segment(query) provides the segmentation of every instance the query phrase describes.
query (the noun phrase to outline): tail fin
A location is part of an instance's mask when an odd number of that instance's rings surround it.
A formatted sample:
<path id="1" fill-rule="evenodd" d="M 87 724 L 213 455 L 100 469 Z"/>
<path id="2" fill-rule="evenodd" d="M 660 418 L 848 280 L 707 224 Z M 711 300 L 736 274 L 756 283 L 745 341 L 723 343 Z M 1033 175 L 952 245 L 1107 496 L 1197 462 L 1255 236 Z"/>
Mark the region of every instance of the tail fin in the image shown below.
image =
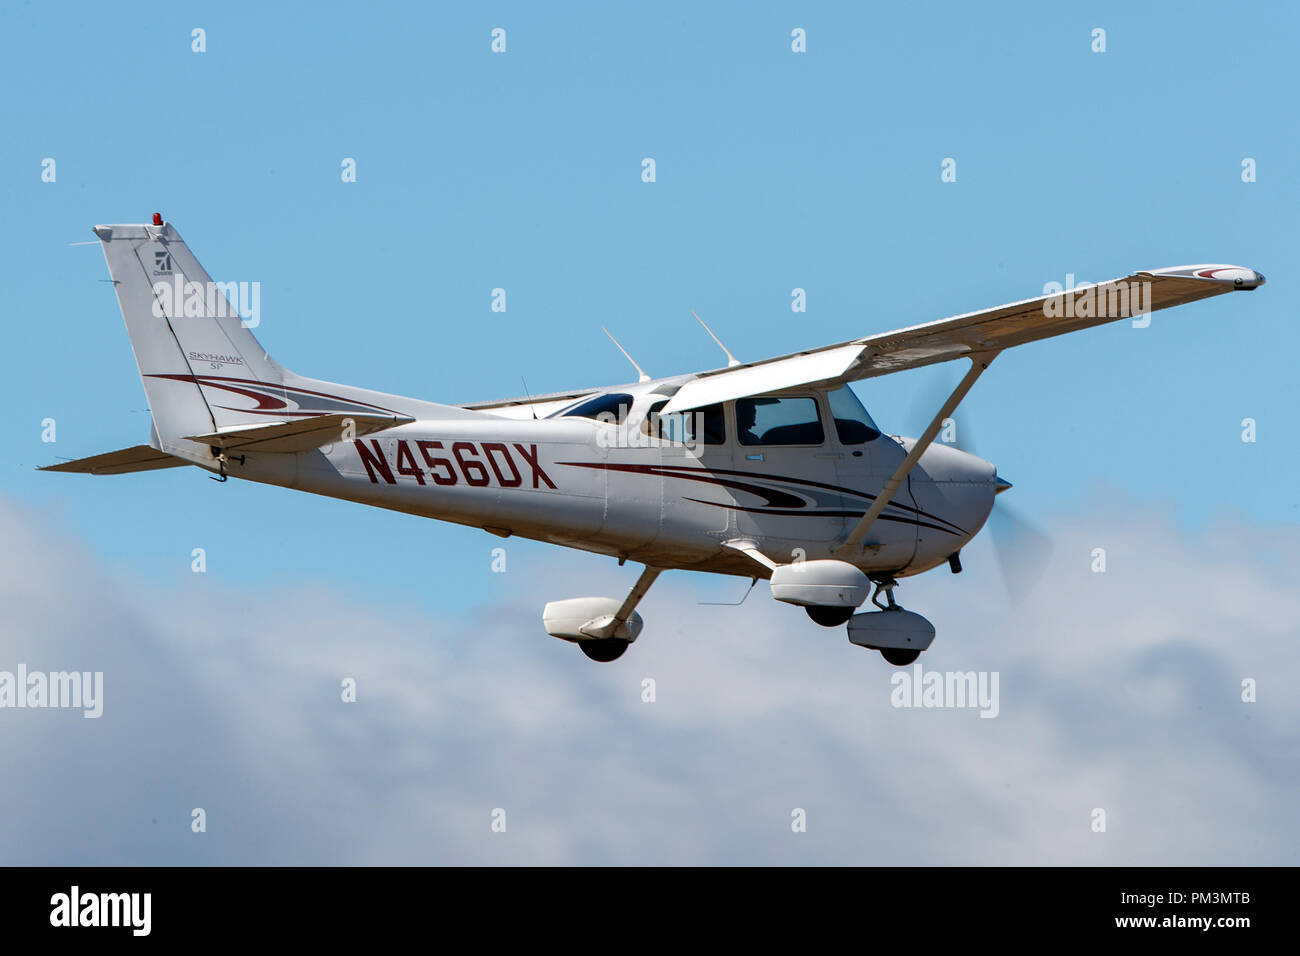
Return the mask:
<path id="1" fill-rule="evenodd" d="M 209 460 L 208 450 L 184 439 L 241 424 L 268 424 L 285 418 L 273 410 L 284 409 L 285 371 L 270 358 L 255 338 L 228 294 L 250 289 L 249 284 L 214 283 L 173 227 L 156 216 L 153 225 L 101 225 L 93 228 L 102 245 L 153 417 L 153 447 L 191 459 Z"/>

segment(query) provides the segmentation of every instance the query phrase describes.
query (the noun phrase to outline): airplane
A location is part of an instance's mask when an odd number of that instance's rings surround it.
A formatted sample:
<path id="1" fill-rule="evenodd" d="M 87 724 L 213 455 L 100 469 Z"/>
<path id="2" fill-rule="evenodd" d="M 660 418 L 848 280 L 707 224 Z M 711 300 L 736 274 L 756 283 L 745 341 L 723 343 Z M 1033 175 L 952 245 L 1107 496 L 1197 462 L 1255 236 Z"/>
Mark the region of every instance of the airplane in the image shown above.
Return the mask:
<path id="1" fill-rule="evenodd" d="M 236 477 L 474 527 L 504 538 L 518 536 L 634 562 L 644 568 L 626 596 L 552 600 L 543 610 L 543 628 L 600 663 L 619 659 L 644 628 L 637 605 L 663 570 L 692 570 L 768 581 L 774 599 L 803 609 L 819 626 L 847 626 L 849 640 L 899 667 L 911 664 L 934 641 L 934 626 L 894 600 L 899 579 L 946 565 L 957 574 L 962 548 L 982 529 L 998 495 L 1011 487 L 988 461 L 934 439 L 972 386 L 1002 350 L 1094 326 L 1265 284 L 1253 268 L 1208 264 L 1139 271 L 1118 279 L 760 361 L 740 363 L 705 326 L 727 357 L 726 367 L 653 379 L 616 343 L 638 372 L 636 383 L 457 405 L 433 403 L 299 376 L 273 361 L 229 300 L 230 285 L 214 283 L 172 225 L 155 212 L 150 224 L 95 225 L 148 398 L 152 430 L 147 444 L 45 467 L 41 470 L 107 475 L 195 465 L 221 481 Z M 957 359 L 969 362 L 965 375 L 915 439 L 884 434 L 848 384 L 852 382 Z M 869 598 L 875 610 L 857 611 Z"/>

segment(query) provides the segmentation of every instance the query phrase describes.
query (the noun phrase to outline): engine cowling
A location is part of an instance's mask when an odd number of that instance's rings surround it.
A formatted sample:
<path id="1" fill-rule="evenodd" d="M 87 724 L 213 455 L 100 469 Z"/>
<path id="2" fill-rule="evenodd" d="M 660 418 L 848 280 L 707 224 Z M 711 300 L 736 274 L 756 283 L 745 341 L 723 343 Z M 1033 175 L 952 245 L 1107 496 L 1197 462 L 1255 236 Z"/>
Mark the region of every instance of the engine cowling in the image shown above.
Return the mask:
<path id="1" fill-rule="evenodd" d="M 854 565 L 834 559 L 820 559 L 779 566 L 772 571 L 770 582 L 772 594 L 776 600 L 795 605 L 845 608 L 861 606 L 871 594 L 871 583 L 866 574 Z"/>

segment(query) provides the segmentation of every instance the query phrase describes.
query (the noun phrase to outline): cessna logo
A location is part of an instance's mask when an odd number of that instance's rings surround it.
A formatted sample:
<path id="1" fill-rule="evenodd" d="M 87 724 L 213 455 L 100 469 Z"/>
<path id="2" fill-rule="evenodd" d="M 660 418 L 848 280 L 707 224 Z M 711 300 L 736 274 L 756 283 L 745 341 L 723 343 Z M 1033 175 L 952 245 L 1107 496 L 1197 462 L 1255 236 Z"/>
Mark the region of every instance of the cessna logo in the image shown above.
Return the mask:
<path id="1" fill-rule="evenodd" d="M 397 439 L 395 443 L 396 453 L 395 469 L 390 465 L 379 439 L 371 439 L 369 445 L 357 438 L 354 443 L 371 483 L 397 484 L 396 475 L 407 476 L 423 486 L 430 479 L 434 485 L 450 486 L 462 483 L 477 487 L 493 484 L 503 488 L 521 487 L 529 480 L 533 489 L 544 487 L 555 489 L 556 485 L 539 465 L 537 446 L 512 443 L 513 450 L 504 442 L 454 442 L 446 449 L 441 441 Z M 423 465 L 418 460 L 412 446 L 417 450 Z"/>
<path id="2" fill-rule="evenodd" d="M 167 251 L 155 251 L 154 256 L 155 262 L 154 275 L 160 275 L 173 273 L 170 255 Z"/>

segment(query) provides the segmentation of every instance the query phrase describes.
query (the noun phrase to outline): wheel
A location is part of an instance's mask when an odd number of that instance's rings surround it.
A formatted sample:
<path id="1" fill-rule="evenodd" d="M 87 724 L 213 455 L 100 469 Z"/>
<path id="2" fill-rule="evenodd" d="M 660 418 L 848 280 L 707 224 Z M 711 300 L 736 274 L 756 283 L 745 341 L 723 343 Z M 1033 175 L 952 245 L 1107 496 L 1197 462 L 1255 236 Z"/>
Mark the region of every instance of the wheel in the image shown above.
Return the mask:
<path id="1" fill-rule="evenodd" d="M 890 648 L 881 648 L 880 652 L 883 658 L 892 665 L 897 666 L 906 666 L 911 664 L 916 661 L 921 652 L 919 650 Z"/>
<path id="2" fill-rule="evenodd" d="M 854 607 L 806 606 L 805 609 L 809 617 L 817 624 L 827 627 L 835 627 L 847 623 L 856 611 Z"/>
<path id="3" fill-rule="evenodd" d="M 604 663 L 611 662 L 621 657 L 628 647 L 630 642 L 616 638 L 606 638 L 608 639 L 586 640 L 577 642 L 583 653 L 591 660 Z"/>

